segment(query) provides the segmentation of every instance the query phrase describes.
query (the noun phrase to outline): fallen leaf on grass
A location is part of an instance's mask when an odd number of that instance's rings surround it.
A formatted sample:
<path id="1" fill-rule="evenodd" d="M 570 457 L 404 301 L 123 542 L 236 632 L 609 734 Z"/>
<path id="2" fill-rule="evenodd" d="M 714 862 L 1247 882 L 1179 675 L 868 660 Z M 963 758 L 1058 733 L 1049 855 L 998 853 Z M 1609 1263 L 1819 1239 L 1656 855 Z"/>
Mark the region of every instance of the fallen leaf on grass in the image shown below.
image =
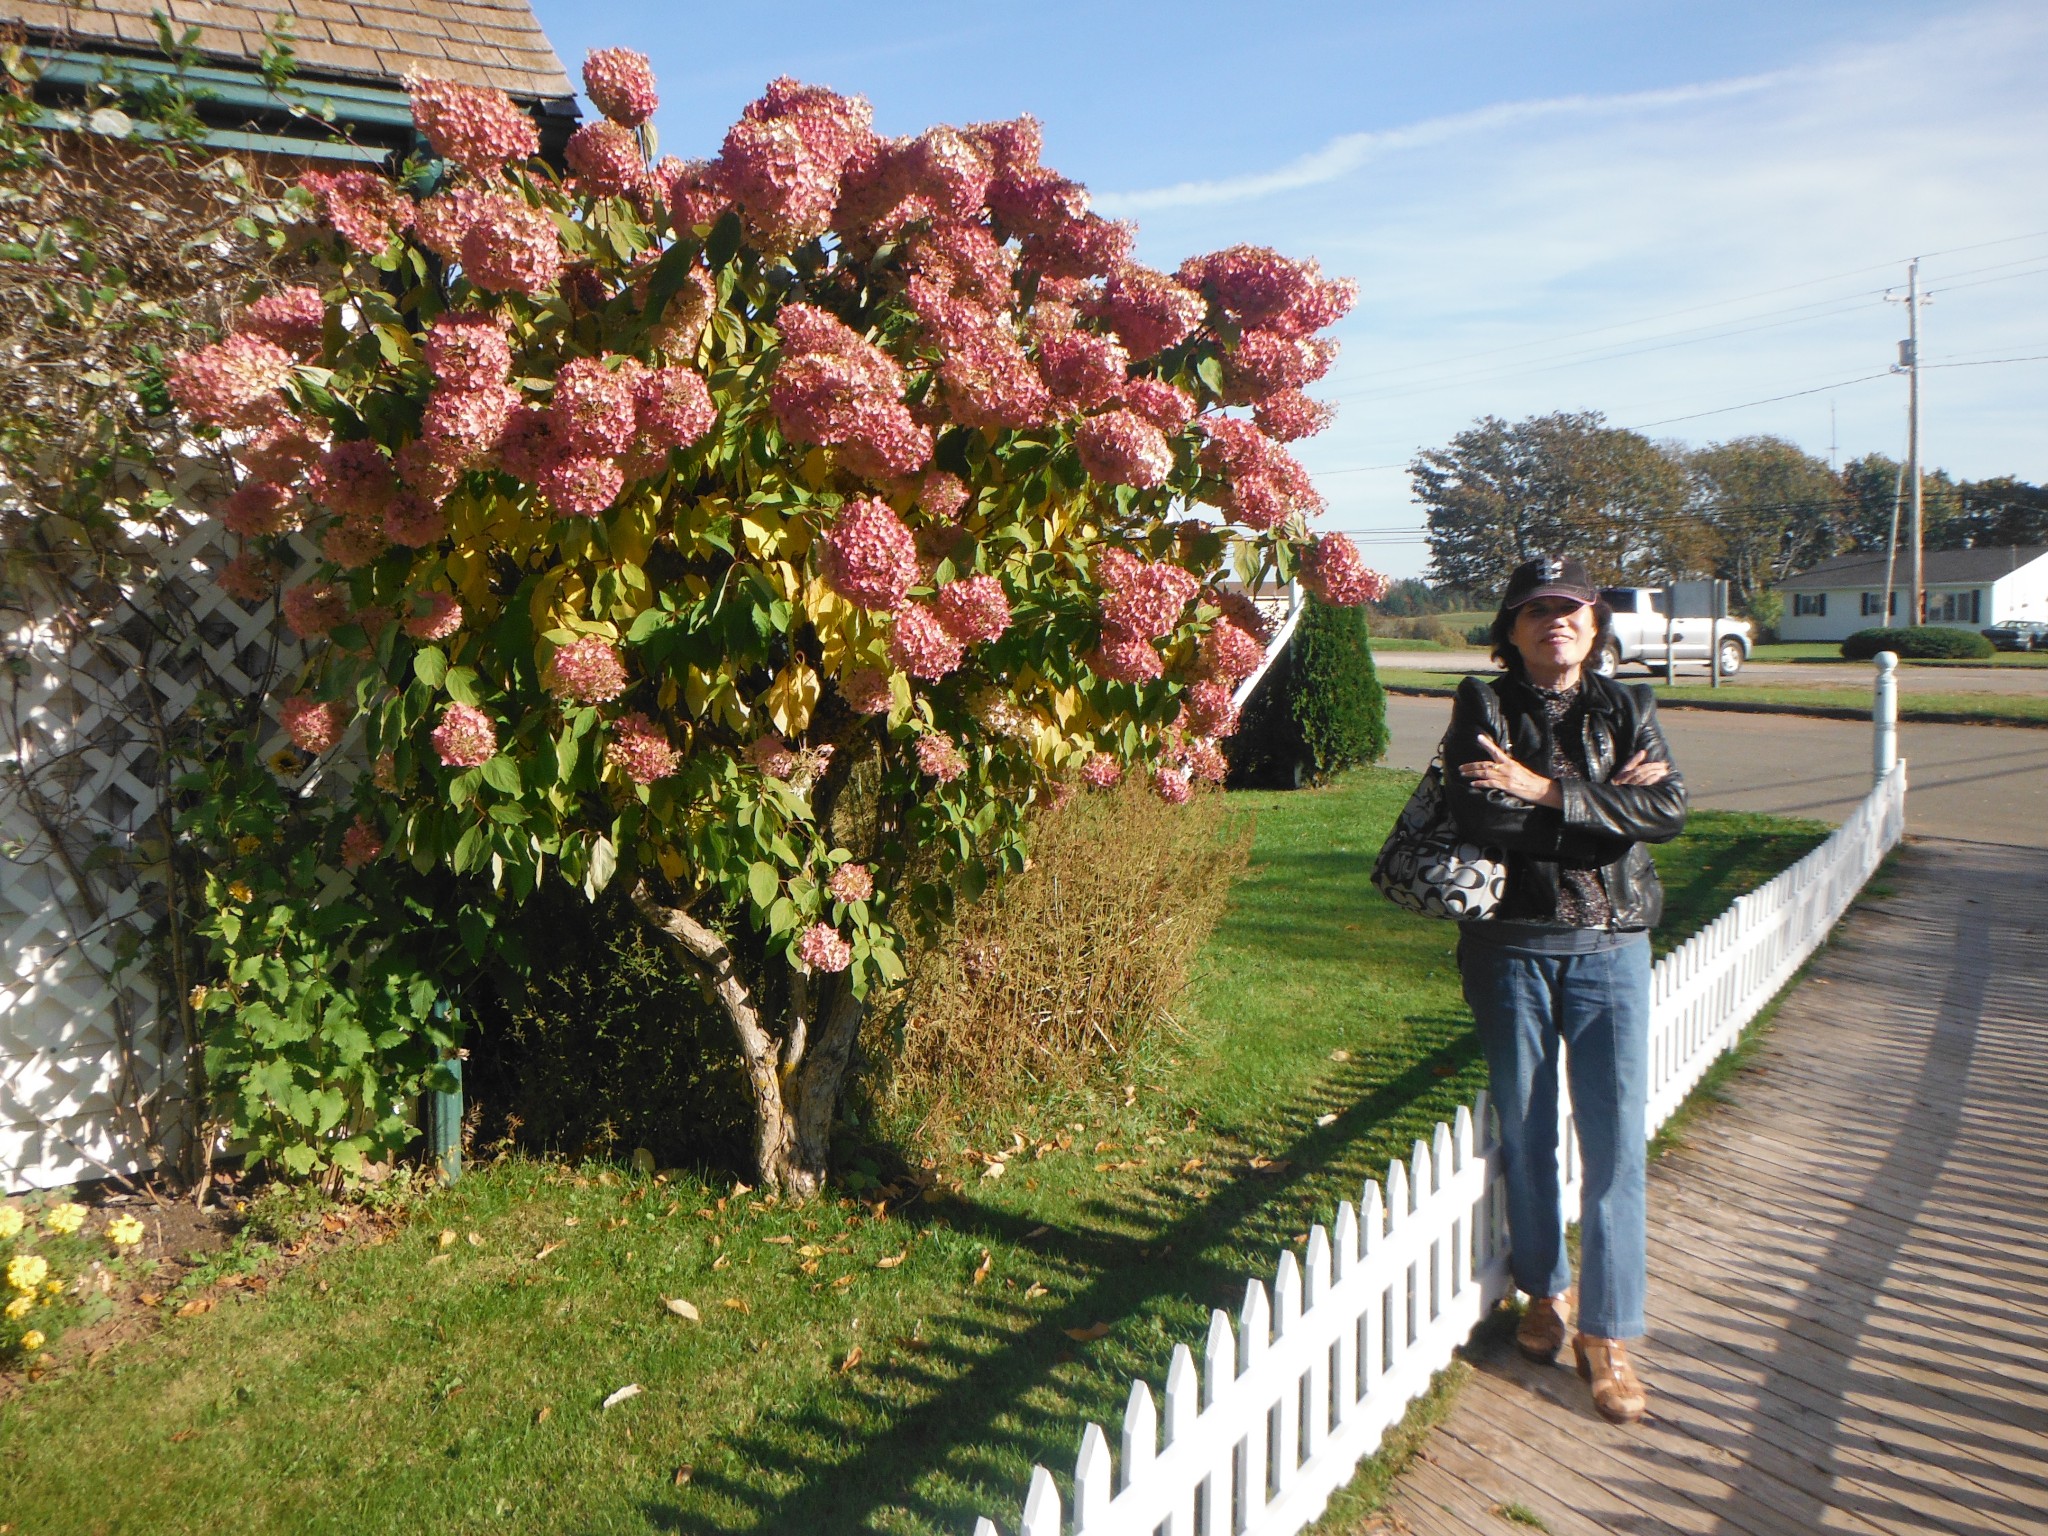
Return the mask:
<path id="1" fill-rule="evenodd" d="M 910 1336 L 899 1336 L 894 1341 L 897 1346 L 917 1353 L 927 1352 L 931 1346 L 931 1342 L 920 1337 Z"/>
<path id="2" fill-rule="evenodd" d="M 980 1262 L 973 1274 L 973 1284 L 978 1286 L 986 1280 L 992 1268 L 992 1255 L 989 1249 L 983 1249 Z"/>
<path id="3" fill-rule="evenodd" d="M 983 1169 L 981 1176 L 983 1180 L 991 1180 L 1000 1178 L 1006 1171 L 1007 1164 L 999 1160 L 990 1160 Z"/>
<path id="4" fill-rule="evenodd" d="M 789 1246 L 795 1244 L 795 1237 L 788 1235 L 766 1237 L 763 1241 L 769 1245 Z"/>
<path id="5" fill-rule="evenodd" d="M 1047 1288 L 1040 1283 L 1034 1281 L 1027 1289 L 1024 1295 L 1027 1301 L 1050 1293 Z"/>
<path id="6" fill-rule="evenodd" d="M 1341 1117 L 1335 1112 L 1330 1112 L 1317 1117 L 1315 1124 L 1318 1128 L 1323 1128 L 1335 1123 Z"/>
<path id="7" fill-rule="evenodd" d="M 863 1351 L 859 1346 L 855 1346 L 845 1356 L 837 1368 L 837 1373 L 843 1375 L 849 1373 L 860 1365 L 863 1357 Z"/>
<path id="8" fill-rule="evenodd" d="M 722 1302 L 726 1308 L 750 1315 L 751 1309 L 747 1302 L 742 1298 L 727 1298 Z"/>
<path id="9" fill-rule="evenodd" d="M 1344 1049 L 1334 1049 L 1329 1054 L 1329 1060 L 1340 1063 L 1351 1061 L 1351 1053 Z"/>
<path id="10" fill-rule="evenodd" d="M 551 1417 L 552 1411 L 551 1405 L 543 1404 L 535 1414 L 534 1422 L 536 1426 L 545 1422 Z"/>
<path id="11" fill-rule="evenodd" d="M 639 1383 L 631 1383 L 613 1392 L 602 1401 L 601 1409 L 606 1410 L 642 1394 L 643 1389 Z"/>
<path id="12" fill-rule="evenodd" d="M 1271 1175 L 1277 1175 L 1285 1172 L 1291 1165 L 1291 1159 L 1274 1159 L 1258 1156 L 1250 1159 L 1250 1167 L 1255 1171 Z"/>
<path id="13" fill-rule="evenodd" d="M 200 1432 L 197 1428 L 189 1428 L 170 1435 L 170 1443 L 179 1444 L 186 1443 L 198 1436 Z"/>
<path id="14" fill-rule="evenodd" d="M 206 1313 L 214 1308 L 214 1298 L 201 1296 L 188 1301 L 177 1308 L 176 1316 L 187 1317 Z"/>
<path id="15" fill-rule="evenodd" d="M 566 1245 L 562 1241 L 547 1243 L 534 1255 L 534 1261 L 544 1260 Z"/>
<path id="16" fill-rule="evenodd" d="M 1111 1325 L 1100 1321 L 1082 1328 L 1066 1328 L 1061 1330 L 1065 1335 L 1076 1342 L 1090 1342 L 1108 1335 L 1112 1330 Z"/>
<path id="17" fill-rule="evenodd" d="M 1456 1075 L 1459 1069 L 1455 1066 L 1447 1063 L 1438 1063 L 1431 1068 L 1433 1075 L 1439 1078 L 1448 1078 Z"/>
<path id="18" fill-rule="evenodd" d="M 730 1259 L 730 1255 L 721 1253 L 714 1261 L 711 1267 L 715 1271 L 726 1267 Z"/>
<path id="19" fill-rule="evenodd" d="M 689 1322 L 701 1322 L 701 1317 L 697 1308 L 686 1299 L 678 1297 L 662 1297 L 663 1304 L 667 1311 Z"/>
<path id="20" fill-rule="evenodd" d="M 810 1259 L 805 1261 L 799 1266 L 800 1272 L 806 1275 L 813 1275 L 818 1272 L 820 1261 L 816 1259 Z"/>
<path id="21" fill-rule="evenodd" d="M 429 1258 L 426 1262 L 430 1266 L 448 1263 L 453 1256 L 447 1253 L 441 1253 Z"/>
<path id="22" fill-rule="evenodd" d="M 1040 1225 L 1035 1227 L 1025 1235 L 1027 1240 L 1033 1240 L 1048 1234 L 1052 1230 L 1049 1225 Z"/>
<path id="23" fill-rule="evenodd" d="M 466 1239 L 469 1245 L 480 1248 L 485 1246 L 485 1239 L 479 1234 L 475 1232 L 469 1232 Z"/>
<path id="24" fill-rule="evenodd" d="M 673 1475 L 672 1482 L 674 1486 L 680 1487 L 689 1483 L 692 1479 L 694 1470 L 692 1466 L 684 1465 L 678 1467 Z"/>
<path id="25" fill-rule="evenodd" d="M 579 1225 L 580 1219 L 574 1216 L 569 1216 L 564 1218 L 563 1223 L 564 1227 L 574 1227 Z"/>
<path id="26" fill-rule="evenodd" d="M 139 1303 L 146 1307 L 157 1307 L 163 1298 L 160 1294 L 145 1291 L 139 1294 L 138 1299 Z"/>
<path id="27" fill-rule="evenodd" d="M 1113 1139 L 1103 1139 L 1096 1143 L 1093 1150 L 1099 1155 L 1119 1148 L 1120 1144 Z"/>
<path id="28" fill-rule="evenodd" d="M 883 1257 L 877 1260 L 875 1267 L 879 1269 L 892 1269 L 902 1264 L 907 1257 L 907 1248 L 901 1252 Z"/>
<path id="29" fill-rule="evenodd" d="M 1205 1166 L 1205 1159 L 1197 1155 L 1189 1158 L 1181 1165 L 1180 1170 L 1183 1174 L 1191 1173 Z"/>

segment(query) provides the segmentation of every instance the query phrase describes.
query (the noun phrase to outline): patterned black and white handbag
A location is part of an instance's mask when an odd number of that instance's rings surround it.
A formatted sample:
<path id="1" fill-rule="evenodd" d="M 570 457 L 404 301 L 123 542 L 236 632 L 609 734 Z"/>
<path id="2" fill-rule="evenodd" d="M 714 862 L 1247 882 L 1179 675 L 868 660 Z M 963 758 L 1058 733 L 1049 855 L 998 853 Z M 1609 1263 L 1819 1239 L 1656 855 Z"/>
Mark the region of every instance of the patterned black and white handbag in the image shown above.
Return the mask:
<path id="1" fill-rule="evenodd" d="M 1381 850 L 1371 876 L 1373 884 L 1395 904 L 1421 915 L 1464 922 L 1492 919 L 1505 894 L 1506 867 L 1503 852 L 1472 843 L 1461 834 L 1444 795 L 1441 750 L 1410 796 Z"/>

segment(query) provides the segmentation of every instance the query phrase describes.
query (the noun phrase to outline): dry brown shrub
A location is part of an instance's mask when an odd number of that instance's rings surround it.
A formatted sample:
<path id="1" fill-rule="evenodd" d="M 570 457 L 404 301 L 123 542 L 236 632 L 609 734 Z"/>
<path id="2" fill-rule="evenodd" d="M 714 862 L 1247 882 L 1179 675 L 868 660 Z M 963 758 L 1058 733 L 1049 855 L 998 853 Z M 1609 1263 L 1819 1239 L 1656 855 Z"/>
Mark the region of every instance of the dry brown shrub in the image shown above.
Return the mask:
<path id="1" fill-rule="evenodd" d="M 1077 1087 L 1170 1017 L 1192 960 L 1223 911 L 1230 886 L 1249 856 L 1250 818 L 1230 813 L 1221 792 L 1199 792 L 1187 806 L 1173 807 L 1134 782 L 1110 793 L 1086 793 L 1034 822 L 1030 868 L 960 908 L 954 920 L 911 955 L 911 980 L 902 1006 L 877 1019 L 865 1046 L 880 1068 L 871 1089 L 881 1113 L 926 1141 L 963 1117 L 995 1108 L 1039 1087 Z"/>

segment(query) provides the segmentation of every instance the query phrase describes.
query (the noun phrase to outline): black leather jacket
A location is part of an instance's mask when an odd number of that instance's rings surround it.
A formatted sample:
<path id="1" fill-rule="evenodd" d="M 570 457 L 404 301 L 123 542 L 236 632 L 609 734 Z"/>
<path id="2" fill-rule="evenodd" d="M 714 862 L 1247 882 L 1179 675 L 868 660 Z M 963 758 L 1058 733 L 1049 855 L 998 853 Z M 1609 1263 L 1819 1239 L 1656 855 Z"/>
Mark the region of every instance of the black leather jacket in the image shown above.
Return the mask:
<path id="1" fill-rule="evenodd" d="M 1533 690 L 1516 676 L 1467 677 L 1459 687 L 1444 748 L 1444 787 L 1449 808 L 1467 839 L 1507 852 L 1508 886 L 1497 916 L 1503 920 L 1556 923 L 1560 861 L 1598 869 L 1617 930 L 1649 929 L 1662 917 L 1663 891 L 1646 844 L 1668 841 L 1683 831 L 1688 800 L 1682 778 L 1675 769 L 1659 785 L 1626 787 L 1605 781 L 1639 749 L 1655 762 L 1672 760 L 1658 724 L 1653 691 L 1647 684 L 1627 688 L 1587 671 L 1585 675 L 1587 780 L 1561 779 L 1562 809 L 1534 806 L 1496 791 L 1480 791 L 1458 772 L 1459 765 L 1487 757 L 1476 738 L 1484 732 L 1522 764 L 1547 777 L 1551 746 L 1549 719 Z"/>

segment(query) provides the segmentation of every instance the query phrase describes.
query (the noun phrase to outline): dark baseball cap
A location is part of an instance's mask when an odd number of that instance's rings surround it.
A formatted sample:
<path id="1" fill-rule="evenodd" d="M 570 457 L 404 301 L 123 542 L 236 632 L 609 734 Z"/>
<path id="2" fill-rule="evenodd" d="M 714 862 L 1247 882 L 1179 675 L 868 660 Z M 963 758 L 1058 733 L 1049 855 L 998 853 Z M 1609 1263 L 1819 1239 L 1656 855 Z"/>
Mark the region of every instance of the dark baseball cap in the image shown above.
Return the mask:
<path id="1" fill-rule="evenodd" d="M 1545 556 L 1525 562 L 1514 570 L 1503 593 L 1502 608 L 1510 611 L 1541 597 L 1563 597 L 1585 605 L 1596 601 L 1597 593 L 1582 562 L 1575 559 Z"/>

